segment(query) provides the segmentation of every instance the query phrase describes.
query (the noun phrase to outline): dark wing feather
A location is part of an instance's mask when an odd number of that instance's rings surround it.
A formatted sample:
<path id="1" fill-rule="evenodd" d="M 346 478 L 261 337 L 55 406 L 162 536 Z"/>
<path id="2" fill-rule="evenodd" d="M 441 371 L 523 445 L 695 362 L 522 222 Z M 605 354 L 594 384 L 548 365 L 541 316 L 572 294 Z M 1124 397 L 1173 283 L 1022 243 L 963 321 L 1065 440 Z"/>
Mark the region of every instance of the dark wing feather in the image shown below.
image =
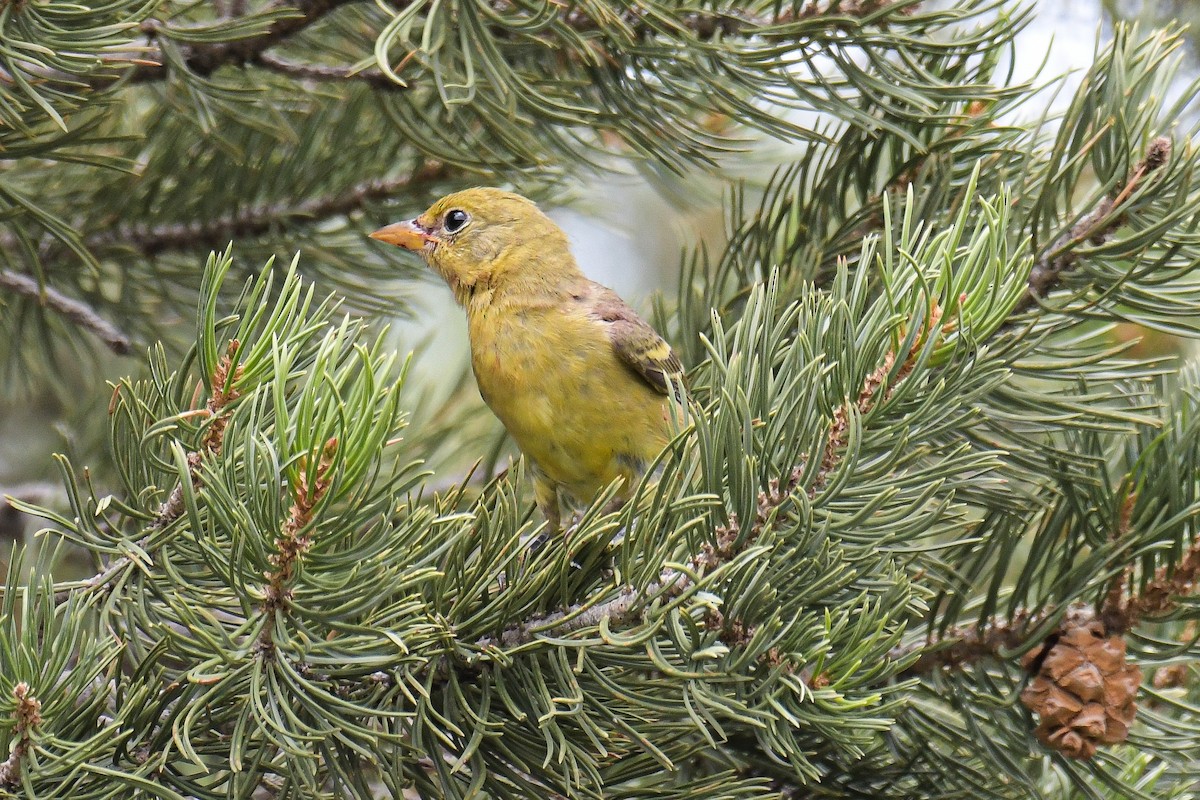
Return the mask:
<path id="1" fill-rule="evenodd" d="M 682 365 L 670 346 L 661 336 L 612 291 L 601 287 L 596 294 L 592 315 L 608 326 L 609 338 L 618 357 L 658 392 L 665 395 L 672 393 L 671 383 L 680 384 L 682 379 Z"/>

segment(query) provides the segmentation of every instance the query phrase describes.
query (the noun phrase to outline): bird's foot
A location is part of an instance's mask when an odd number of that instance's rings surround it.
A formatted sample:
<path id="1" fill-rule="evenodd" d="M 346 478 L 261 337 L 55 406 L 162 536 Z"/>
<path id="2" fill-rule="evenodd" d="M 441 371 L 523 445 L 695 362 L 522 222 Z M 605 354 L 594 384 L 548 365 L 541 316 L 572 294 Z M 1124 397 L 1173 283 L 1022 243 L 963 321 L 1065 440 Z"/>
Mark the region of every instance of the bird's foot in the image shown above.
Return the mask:
<path id="1" fill-rule="evenodd" d="M 622 544 L 626 536 L 626 527 L 622 526 L 617 530 L 608 543 L 609 548 L 614 548 Z"/>
<path id="2" fill-rule="evenodd" d="M 528 539 L 524 544 L 523 556 L 532 556 L 537 554 L 549 541 L 549 535 L 544 529 Z"/>

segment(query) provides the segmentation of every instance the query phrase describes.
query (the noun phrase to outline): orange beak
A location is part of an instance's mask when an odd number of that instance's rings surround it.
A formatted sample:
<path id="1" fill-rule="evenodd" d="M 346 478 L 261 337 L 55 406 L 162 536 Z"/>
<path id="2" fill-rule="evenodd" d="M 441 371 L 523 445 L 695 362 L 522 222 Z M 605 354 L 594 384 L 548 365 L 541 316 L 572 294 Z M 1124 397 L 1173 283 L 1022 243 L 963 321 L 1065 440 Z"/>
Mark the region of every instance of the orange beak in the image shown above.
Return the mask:
<path id="1" fill-rule="evenodd" d="M 436 241 L 415 219 L 392 224 L 368 234 L 371 238 L 409 250 L 422 250 L 427 243 Z"/>

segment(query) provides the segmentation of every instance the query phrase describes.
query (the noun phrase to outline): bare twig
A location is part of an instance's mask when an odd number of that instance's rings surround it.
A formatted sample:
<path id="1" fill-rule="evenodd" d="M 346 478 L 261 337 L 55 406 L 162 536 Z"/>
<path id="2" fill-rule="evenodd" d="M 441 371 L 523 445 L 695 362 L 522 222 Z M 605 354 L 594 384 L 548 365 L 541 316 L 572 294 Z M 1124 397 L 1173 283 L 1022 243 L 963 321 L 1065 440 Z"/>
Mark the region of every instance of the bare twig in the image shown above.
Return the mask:
<path id="1" fill-rule="evenodd" d="M 67 296 L 52 287 L 40 285 L 36 279 L 26 275 L 0 270 L 0 287 L 35 300 L 45 307 L 54 311 L 100 339 L 113 352 L 119 355 L 129 354 L 133 347 L 131 338 L 115 325 L 102 317 L 84 302 Z"/>
<path id="2" fill-rule="evenodd" d="M 431 161 L 409 176 L 381 181 L 370 181 L 353 187 L 346 192 L 308 200 L 295 205 L 280 203 L 248 207 L 228 216 L 214 218 L 195 223 L 180 223 L 130 229 L 121 228 L 86 238 L 87 244 L 94 248 L 130 246 L 150 257 L 165 251 L 196 247 L 223 247 L 231 240 L 241 237 L 261 235 L 297 220 L 318 220 L 349 213 L 371 202 L 394 196 L 408 189 L 440 180 L 448 174 L 448 169 L 440 163 Z"/>

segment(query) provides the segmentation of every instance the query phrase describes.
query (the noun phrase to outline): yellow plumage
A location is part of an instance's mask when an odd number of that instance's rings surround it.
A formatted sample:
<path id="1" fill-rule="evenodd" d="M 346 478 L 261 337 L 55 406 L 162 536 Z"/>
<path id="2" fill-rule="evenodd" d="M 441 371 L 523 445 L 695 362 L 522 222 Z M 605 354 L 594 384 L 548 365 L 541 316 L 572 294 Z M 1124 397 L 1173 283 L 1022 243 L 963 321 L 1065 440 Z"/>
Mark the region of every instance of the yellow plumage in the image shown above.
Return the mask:
<path id="1" fill-rule="evenodd" d="M 624 479 L 618 498 L 625 498 L 642 472 L 669 440 L 671 384 L 679 381 L 681 367 L 671 348 L 612 291 L 586 278 L 578 269 L 563 232 L 527 199 L 496 189 L 479 188 L 444 197 L 417 219 L 392 225 L 371 235 L 375 238 L 417 251 L 444 277 L 467 314 L 472 364 L 481 394 L 533 466 L 538 504 L 553 527 L 559 527 L 559 492 L 585 503 L 616 478 Z"/>

